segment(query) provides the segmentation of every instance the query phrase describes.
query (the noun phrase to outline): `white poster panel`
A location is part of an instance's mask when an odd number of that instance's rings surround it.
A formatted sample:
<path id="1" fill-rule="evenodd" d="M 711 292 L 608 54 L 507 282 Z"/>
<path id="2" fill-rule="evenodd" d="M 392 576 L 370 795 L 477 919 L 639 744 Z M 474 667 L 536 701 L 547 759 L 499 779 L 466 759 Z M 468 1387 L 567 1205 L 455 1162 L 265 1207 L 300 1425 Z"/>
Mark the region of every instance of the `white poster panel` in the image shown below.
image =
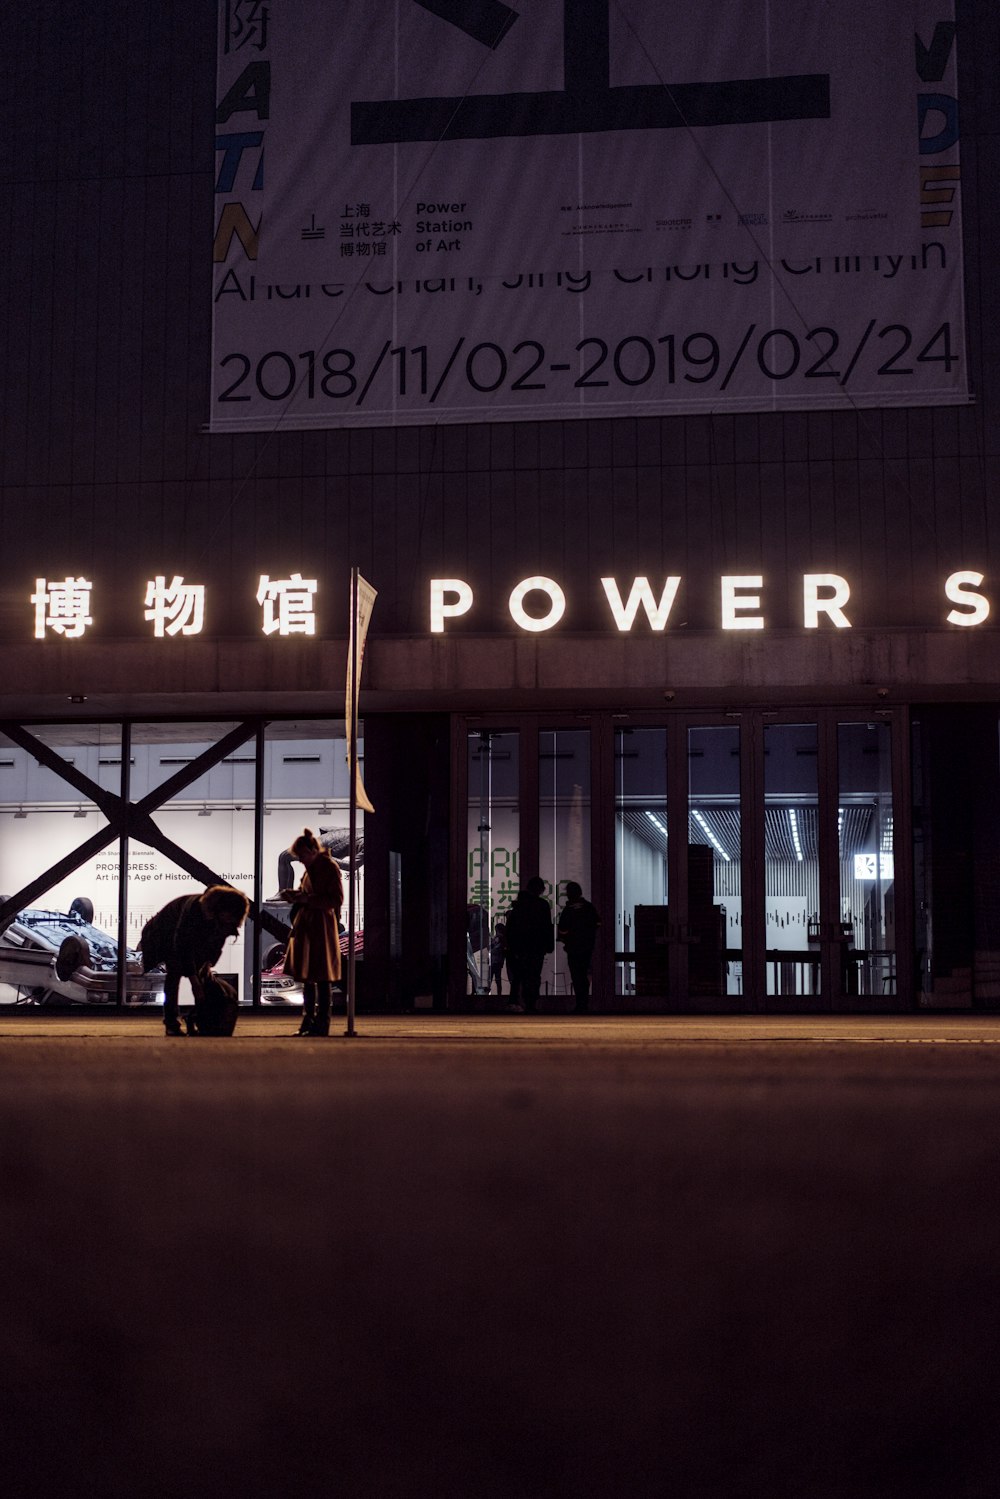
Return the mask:
<path id="1" fill-rule="evenodd" d="M 165 834 L 218 872 L 221 880 L 250 895 L 253 888 L 253 811 L 227 809 L 207 814 L 204 810 L 160 808 L 155 815 Z M 67 826 L 72 828 L 72 842 L 81 841 L 105 827 L 104 818 L 96 812 L 55 814 L 30 811 L 22 818 L 10 820 L 0 850 L 0 887 L 14 890 L 23 871 L 54 862 L 67 852 Z M 178 897 L 201 893 L 204 885 L 153 847 L 133 839 L 128 851 L 128 919 L 126 943 L 134 953 L 146 922 L 168 902 Z M 113 940 L 117 939 L 121 866 L 117 839 L 36 899 L 29 908 L 66 914 L 77 897 L 91 901 L 94 926 Z M 251 998 L 244 977 L 244 955 L 247 926 L 227 942 L 215 970 L 234 982 L 242 1000 Z M 182 990 L 182 1003 L 190 1002 L 186 980 Z"/>
<path id="2" fill-rule="evenodd" d="M 968 399 L 964 334 L 956 57 L 953 0 L 848 0 L 816 6 L 797 0 L 712 0 L 710 7 L 642 0 L 303 0 L 221 0 L 219 28 L 211 430 L 222 431 L 676 413 L 957 403 Z"/>

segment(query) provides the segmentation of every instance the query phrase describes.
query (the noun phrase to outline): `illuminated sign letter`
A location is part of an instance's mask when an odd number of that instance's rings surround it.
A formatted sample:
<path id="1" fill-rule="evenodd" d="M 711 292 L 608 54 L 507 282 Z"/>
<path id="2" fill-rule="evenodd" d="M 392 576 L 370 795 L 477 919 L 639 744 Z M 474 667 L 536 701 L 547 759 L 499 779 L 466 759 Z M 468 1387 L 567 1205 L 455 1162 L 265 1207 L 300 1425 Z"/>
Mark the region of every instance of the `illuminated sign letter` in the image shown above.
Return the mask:
<path id="1" fill-rule="evenodd" d="M 983 623 L 990 614 L 990 602 L 982 595 L 972 590 L 982 585 L 984 578 L 983 573 L 970 571 L 958 571 L 950 575 L 945 582 L 945 594 L 948 599 L 968 612 L 962 612 L 958 609 L 951 610 L 946 616 L 947 622 L 960 626 L 974 626 Z"/>
<path id="2" fill-rule="evenodd" d="M 468 612 L 473 602 L 473 591 L 468 583 L 460 579 L 430 579 L 430 628 L 432 633 L 440 633 L 444 631 L 444 622 L 446 618 L 461 616 Z M 445 595 L 455 595 L 452 602 L 445 602 Z"/>
<path id="3" fill-rule="evenodd" d="M 821 612 L 828 615 L 837 628 L 851 628 L 851 623 L 844 613 L 842 607 L 850 599 L 850 587 L 844 578 L 835 574 L 804 574 L 804 623 L 806 628 L 817 628 Z M 821 590 L 826 590 L 825 595 L 821 597 Z"/>
<path id="4" fill-rule="evenodd" d="M 35 608 L 35 637 L 42 640 L 49 629 L 67 639 L 80 638 L 93 622 L 89 609 L 92 583 L 84 578 L 67 576 L 64 580 L 48 581 L 43 578 L 36 578 L 36 592 L 30 596 Z"/>
<path id="5" fill-rule="evenodd" d="M 764 628 L 764 618 L 759 614 L 760 604 L 759 591 L 763 585 L 762 575 L 730 575 L 721 577 L 722 628 L 727 630 L 748 629 L 758 630 Z M 756 590 L 751 593 L 743 590 Z"/>
<path id="6" fill-rule="evenodd" d="M 158 575 L 147 583 L 145 598 L 145 619 L 154 624 L 154 636 L 201 633 L 204 621 L 205 587 L 199 584 L 185 584 L 182 576 L 175 575 L 168 586 L 164 575 Z"/>
<path id="7" fill-rule="evenodd" d="M 662 631 L 665 627 L 681 580 L 679 576 L 668 577 L 659 602 L 655 599 L 647 578 L 643 576 L 634 578 L 627 601 L 623 604 L 617 582 L 614 578 L 602 578 L 601 582 L 608 600 L 617 628 L 623 632 L 631 630 L 640 606 L 644 609 L 652 630 Z"/>
<path id="8" fill-rule="evenodd" d="M 566 601 L 563 591 L 553 580 L 542 576 L 534 576 L 523 580 L 515 587 L 510 596 L 509 607 L 512 618 L 522 629 L 533 632 L 541 632 L 554 626 L 562 617 L 565 611 Z M 536 618 L 526 612 L 523 605 L 526 595 L 534 590 L 549 594 L 550 608 L 548 614 Z"/>
<path id="9" fill-rule="evenodd" d="M 286 579 L 272 579 L 267 575 L 261 575 L 256 597 L 263 610 L 262 630 L 265 635 L 276 633 L 282 637 L 300 633 L 308 635 L 315 635 L 315 620 L 312 601 L 318 587 L 316 579 L 305 579 L 300 573 L 296 572 Z"/>

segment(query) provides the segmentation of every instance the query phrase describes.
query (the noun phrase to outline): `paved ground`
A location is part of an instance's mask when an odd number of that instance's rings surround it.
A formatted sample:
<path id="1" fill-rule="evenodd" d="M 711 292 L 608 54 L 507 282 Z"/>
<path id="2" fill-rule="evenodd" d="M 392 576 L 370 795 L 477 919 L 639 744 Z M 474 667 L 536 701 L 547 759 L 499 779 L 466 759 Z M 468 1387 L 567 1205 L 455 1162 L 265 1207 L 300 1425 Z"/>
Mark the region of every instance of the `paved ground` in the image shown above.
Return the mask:
<path id="1" fill-rule="evenodd" d="M 0 1018 L 0 1247 L 4 1269 L 0 1348 L 0 1458 L 12 1496 L 179 1496 L 554 1499 L 597 1496 L 995 1499 L 1000 1489 L 997 1409 L 1000 1109 L 1000 1019 L 669 1020 L 359 1017 L 357 1040 L 295 1041 L 290 1019 L 244 1019 L 232 1041 L 164 1040 L 154 1020 L 84 1016 Z"/>

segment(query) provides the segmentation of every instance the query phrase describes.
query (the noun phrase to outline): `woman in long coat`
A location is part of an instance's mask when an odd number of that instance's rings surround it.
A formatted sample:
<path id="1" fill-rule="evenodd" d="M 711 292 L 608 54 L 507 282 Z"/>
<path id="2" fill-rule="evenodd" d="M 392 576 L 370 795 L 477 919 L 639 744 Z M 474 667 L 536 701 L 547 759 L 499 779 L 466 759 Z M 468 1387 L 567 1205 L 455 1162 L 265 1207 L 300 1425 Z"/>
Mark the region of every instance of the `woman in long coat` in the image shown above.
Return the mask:
<path id="1" fill-rule="evenodd" d="M 283 970 L 304 984 L 304 1010 L 299 1035 L 326 1036 L 330 1032 L 331 986 L 341 975 L 339 919 L 344 897 L 343 884 L 339 866 L 321 846 L 312 831 L 306 828 L 290 847 L 289 854 L 304 865 L 304 873 L 297 890 L 283 890 L 280 896 L 293 902 L 292 927 Z"/>

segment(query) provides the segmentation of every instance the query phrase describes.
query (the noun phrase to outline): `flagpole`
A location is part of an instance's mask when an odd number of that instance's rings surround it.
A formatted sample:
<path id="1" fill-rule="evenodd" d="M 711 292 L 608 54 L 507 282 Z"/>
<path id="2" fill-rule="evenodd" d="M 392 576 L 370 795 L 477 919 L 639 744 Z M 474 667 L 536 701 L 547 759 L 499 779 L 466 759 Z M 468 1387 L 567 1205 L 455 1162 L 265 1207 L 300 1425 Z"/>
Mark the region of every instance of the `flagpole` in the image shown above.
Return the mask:
<path id="1" fill-rule="evenodd" d="M 358 569 L 355 565 L 351 571 L 350 602 L 351 615 L 349 680 L 350 684 L 349 765 L 350 794 L 349 815 L 348 969 L 346 1037 L 356 1036 L 355 1018 L 356 945 L 355 941 L 357 784 L 358 675 L 357 670 L 358 640 Z"/>

